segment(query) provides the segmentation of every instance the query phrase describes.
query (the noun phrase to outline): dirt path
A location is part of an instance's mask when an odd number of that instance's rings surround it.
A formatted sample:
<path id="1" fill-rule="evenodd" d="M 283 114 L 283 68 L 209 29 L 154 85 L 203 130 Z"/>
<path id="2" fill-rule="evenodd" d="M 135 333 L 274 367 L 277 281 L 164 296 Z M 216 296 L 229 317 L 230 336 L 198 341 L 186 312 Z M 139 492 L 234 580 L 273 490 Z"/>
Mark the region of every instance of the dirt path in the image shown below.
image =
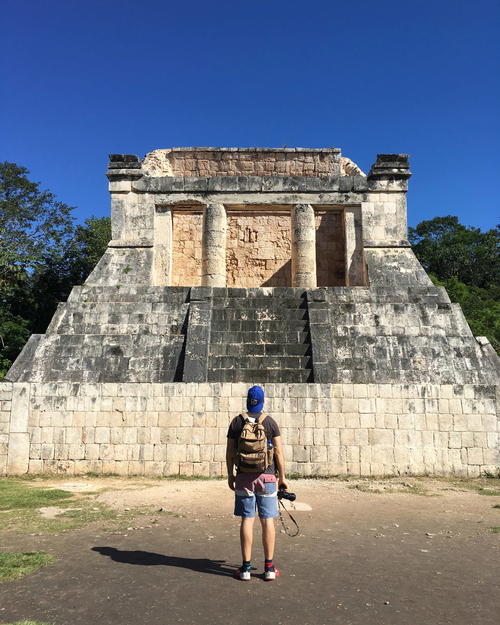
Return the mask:
<path id="1" fill-rule="evenodd" d="M 256 527 L 255 557 L 256 577 L 249 583 L 236 582 L 230 575 L 240 563 L 237 522 L 232 515 L 232 497 L 223 481 L 109 480 L 53 480 L 54 487 L 94 491 L 102 487 L 109 489 L 96 496 L 98 501 L 122 510 L 139 506 L 173 512 L 144 515 L 115 533 L 104 531 L 104 522 L 57 536 L 8 535 L 2 537 L 2 550 L 43 550 L 58 556 L 55 564 L 19 581 L 0 584 L 0 622 L 6 623 L 27 618 L 59 625 L 87 625 L 100 622 L 113 625 L 184 623 L 245 625 L 250 622 L 277 625 L 366 625 L 497 625 L 500 612 L 500 535 L 488 529 L 500 525 L 500 496 L 483 496 L 463 485 L 438 480 L 330 481 L 299 480 L 292 483 L 303 509 L 295 512 L 302 533 L 294 539 L 279 533 L 276 561 L 284 573 L 275 584 L 265 584 L 258 576 L 263 566 L 259 532 Z"/>

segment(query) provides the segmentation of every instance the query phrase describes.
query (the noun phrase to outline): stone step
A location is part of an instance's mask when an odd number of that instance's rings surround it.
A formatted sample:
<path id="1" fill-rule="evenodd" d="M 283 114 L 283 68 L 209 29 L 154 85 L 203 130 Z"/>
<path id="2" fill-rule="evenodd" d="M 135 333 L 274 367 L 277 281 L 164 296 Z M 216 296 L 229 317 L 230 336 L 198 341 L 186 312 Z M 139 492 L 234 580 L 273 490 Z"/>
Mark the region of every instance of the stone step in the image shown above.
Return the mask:
<path id="1" fill-rule="evenodd" d="M 249 384 L 256 383 L 298 383 L 313 382 L 313 374 L 311 370 L 264 370 L 242 369 L 224 369 L 220 370 L 211 370 L 208 374 L 208 380 L 211 382 L 244 382 Z"/>
<path id="2" fill-rule="evenodd" d="M 241 308 L 235 309 L 227 308 L 225 309 L 213 309 L 212 314 L 212 321 L 252 320 L 286 321 L 291 320 L 307 320 L 307 309 L 292 309 L 288 308 L 268 309 L 245 309 Z"/>
<path id="3" fill-rule="evenodd" d="M 211 326 L 213 332 L 225 331 L 230 333 L 237 332 L 274 332 L 282 330 L 287 332 L 296 331 L 305 331 L 309 324 L 308 320 L 301 320 L 290 320 L 225 320 L 221 321 L 213 320 Z"/>
<path id="4" fill-rule="evenodd" d="M 91 334 L 92 335 L 136 335 L 179 336 L 184 335 L 185 331 L 184 326 L 157 324 L 92 324 L 77 323 L 73 324 L 61 324 L 57 329 L 57 334 L 72 335 L 72 334 L 81 335 Z"/>
<path id="5" fill-rule="evenodd" d="M 266 355 L 271 356 L 281 355 L 294 356 L 306 356 L 311 354 L 311 345 L 306 343 L 301 344 L 295 343 L 285 343 L 279 344 L 267 343 L 214 343 L 210 345 L 210 355 L 215 356 L 244 356 L 249 355 L 262 356 Z"/>
<path id="6" fill-rule="evenodd" d="M 190 287 L 162 287 L 140 286 L 122 286 L 92 286 L 74 287 L 69 297 L 68 301 L 97 302 L 128 302 L 135 303 L 150 302 L 185 303 L 188 299 Z"/>
<path id="7" fill-rule="evenodd" d="M 248 298 L 242 297 L 240 298 L 213 298 L 213 309 L 249 309 L 256 310 L 261 309 L 265 310 L 275 308 L 281 309 L 283 308 L 298 309 L 307 308 L 306 300 L 294 298 Z"/>
<path id="8" fill-rule="evenodd" d="M 310 333 L 307 331 L 284 331 L 280 332 L 268 331 L 242 331 L 238 332 L 216 331 L 212 331 L 210 344 L 221 343 L 232 343 L 243 344 L 248 343 L 257 344 L 264 343 L 266 344 L 270 343 L 283 344 L 292 343 L 299 344 L 310 343 Z"/>
<path id="9" fill-rule="evenodd" d="M 155 315 L 161 317 L 165 315 L 176 316 L 186 314 L 189 304 L 185 304 L 173 306 L 171 302 L 152 302 L 148 301 L 132 302 L 115 302 L 93 301 L 70 301 L 65 304 L 65 310 L 66 314 L 86 314 L 107 315 L 111 314 L 126 315 Z"/>
<path id="10" fill-rule="evenodd" d="M 305 289 L 298 287 L 214 287 L 212 293 L 214 298 L 234 298 L 265 299 L 294 298 L 299 299 L 305 296 Z"/>
<path id="11" fill-rule="evenodd" d="M 100 346 L 119 346 L 125 348 L 152 349 L 163 345 L 168 346 L 173 343 L 182 343 L 184 339 L 184 335 L 173 335 L 169 336 L 148 334 L 136 335 L 82 334 L 50 334 L 51 345 L 72 346 L 89 346 L 93 348 Z"/>
<path id="12" fill-rule="evenodd" d="M 182 381 L 181 376 L 176 368 L 171 370 L 143 370 L 139 371 L 129 370 L 117 372 L 111 370 L 101 371 L 84 371 L 80 370 L 68 371 L 49 370 L 44 372 L 44 382 L 58 381 L 89 383 L 106 383 L 115 382 L 126 383 L 130 382 L 143 383 L 167 383 L 175 381 Z"/>
<path id="13" fill-rule="evenodd" d="M 273 369 L 285 370 L 289 369 L 296 370 L 311 368 L 312 364 L 310 356 L 249 356 L 231 357 L 233 356 L 210 357 L 209 368 L 218 369 L 256 369 L 260 370 L 264 369 L 275 370 Z"/>

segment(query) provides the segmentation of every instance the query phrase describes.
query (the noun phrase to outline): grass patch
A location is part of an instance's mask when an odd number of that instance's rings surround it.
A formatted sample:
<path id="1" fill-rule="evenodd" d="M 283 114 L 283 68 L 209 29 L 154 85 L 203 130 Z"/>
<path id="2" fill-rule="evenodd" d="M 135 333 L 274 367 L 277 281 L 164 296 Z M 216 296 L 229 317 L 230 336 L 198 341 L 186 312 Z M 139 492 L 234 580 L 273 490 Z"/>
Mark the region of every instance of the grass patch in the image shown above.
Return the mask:
<path id="1" fill-rule="evenodd" d="M 499 468 L 495 471 L 497 472 L 485 471 L 483 472 L 484 477 L 488 479 L 500 479 L 500 468 Z"/>
<path id="2" fill-rule="evenodd" d="M 14 481 L 6 480 L 0 482 L 0 511 L 16 509 L 31 509 L 58 504 L 62 501 L 72 497 L 72 493 L 58 489 L 40 489 L 27 487 L 25 483 Z"/>
<path id="3" fill-rule="evenodd" d="M 492 507 L 495 508 L 500 509 L 500 504 L 497 504 Z"/>
<path id="4" fill-rule="evenodd" d="M 500 496 L 500 490 L 490 489 L 485 488 L 482 488 L 478 489 L 478 494 L 488 496 Z"/>
<path id="5" fill-rule="evenodd" d="M 491 480 L 497 478 L 484 477 L 480 478 L 463 479 L 451 478 L 452 479 L 443 478 L 454 486 L 464 490 L 468 490 L 475 491 L 478 495 L 493 496 L 500 496 L 500 489 L 495 488 L 496 484 L 492 484 Z"/>
<path id="6" fill-rule="evenodd" d="M 8 552 L 0 552 L 0 581 L 9 581 L 21 578 L 41 568 L 50 564 L 55 560 L 54 556 L 41 552 L 24 553 Z"/>
<path id="7" fill-rule="evenodd" d="M 500 533 L 500 526 L 494 526 L 489 528 L 492 533 Z"/>
<path id="8" fill-rule="evenodd" d="M 96 502 L 88 492 L 73 493 L 58 489 L 44 489 L 33 487 L 29 481 L 17 480 L 0 480 L 0 532 L 35 533 L 57 533 L 72 530 L 96 521 L 112 521 L 117 520 L 125 522 L 137 516 L 139 510 L 135 509 L 123 513 Z M 54 506 L 62 510 L 53 518 L 48 518 L 42 515 L 39 509 Z"/>

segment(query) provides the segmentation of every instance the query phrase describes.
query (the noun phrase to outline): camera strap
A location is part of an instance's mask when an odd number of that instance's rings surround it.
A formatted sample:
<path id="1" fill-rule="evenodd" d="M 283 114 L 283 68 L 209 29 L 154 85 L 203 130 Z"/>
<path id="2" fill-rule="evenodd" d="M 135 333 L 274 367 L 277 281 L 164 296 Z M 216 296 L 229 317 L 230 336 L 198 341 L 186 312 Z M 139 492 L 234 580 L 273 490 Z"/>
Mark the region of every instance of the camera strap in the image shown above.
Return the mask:
<path id="1" fill-rule="evenodd" d="M 298 535 L 300 531 L 299 525 L 298 524 L 290 512 L 285 506 L 281 499 L 277 499 L 279 504 L 286 512 L 296 528 L 292 534 L 290 527 L 286 523 L 280 508 L 279 509 L 279 513 L 280 519 L 284 532 L 290 537 L 294 537 Z"/>

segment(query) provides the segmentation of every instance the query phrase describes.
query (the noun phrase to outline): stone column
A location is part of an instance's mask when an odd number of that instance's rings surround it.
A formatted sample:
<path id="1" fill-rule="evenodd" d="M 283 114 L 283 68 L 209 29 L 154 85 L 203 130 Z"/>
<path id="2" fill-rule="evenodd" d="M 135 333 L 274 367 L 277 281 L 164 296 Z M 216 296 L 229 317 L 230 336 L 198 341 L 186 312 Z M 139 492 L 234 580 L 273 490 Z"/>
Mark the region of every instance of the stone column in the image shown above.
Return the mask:
<path id="1" fill-rule="evenodd" d="M 156 286 L 171 286 L 171 281 L 173 262 L 173 218 L 172 207 L 157 207 L 154 219 L 154 251 L 153 284 Z"/>
<path id="2" fill-rule="evenodd" d="M 345 286 L 365 286 L 367 283 L 366 278 L 365 263 L 363 250 L 361 208 L 360 206 L 347 206 L 344 211 L 345 243 Z"/>
<path id="3" fill-rule="evenodd" d="M 316 288 L 317 284 L 316 267 L 316 235 L 314 210 L 312 206 L 308 204 L 297 204 L 292 209 L 292 286 L 306 288 Z"/>
<path id="4" fill-rule="evenodd" d="M 203 218 L 202 249 L 202 286 L 221 287 L 226 287 L 226 240 L 227 220 L 225 208 L 223 204 L 210 204 L 205 207 Z"/>

